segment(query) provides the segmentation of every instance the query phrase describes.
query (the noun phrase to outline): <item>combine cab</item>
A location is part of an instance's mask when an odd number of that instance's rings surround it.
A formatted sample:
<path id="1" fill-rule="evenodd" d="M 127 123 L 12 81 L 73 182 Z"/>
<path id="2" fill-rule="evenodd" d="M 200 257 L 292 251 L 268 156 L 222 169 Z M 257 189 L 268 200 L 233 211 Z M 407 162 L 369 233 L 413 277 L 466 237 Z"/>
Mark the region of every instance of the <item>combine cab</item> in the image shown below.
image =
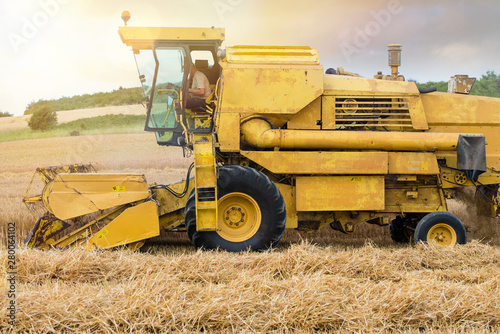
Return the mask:
<path id="1" fill-rule="evenodd" d="M 324 70 L 316 50 L 308 47 L 237 46 L 222 49 L 225 33 L 219 28 L 152 28 L 124 26 L 118 30 L 123 43 L 132 48 L 139 72 L 139 77 L 148 102 L 146 130 L 154 132 L 159 145 L 178 146 L 194 154 L 194 161 L 185 180 L 174 184 L 148 187 L 142 175 L 114 175 L 87 173 L 81 168 L 39 169 L 46 184 L 41 195 L 25 198 L 26 202 L 43 204 L 45 210 L 27 240 L 28 245 L 42 248 L 81 245 L 88 248 L 108 248 L 123 245 L 138 248 L 147 239 L 158 235 L 160 229 L 186 231 L 194 246 L 206 249 L 220 248 L 231 251 L 270 249 L 276 247 L 286 227 L 311 232 L 327 225 L 343 233 L 353 233 L 358 225 L 365 222 L 390 227 L 392 238 L 398 242 L 422 241 L 450 245 L 466 243 L 466 232 L 461 220 L 447 212 L 445 189 L 469 186 L 476 187 L 487 195 L 492 203 L 492 213 L 498 217 L 498 199 L 500 139 L 496 133 L 500 123 L 500 99 L 466 95 L 472 86 L 463 75 L 453 78 L 452 93 L 420 92 L 414 82 L 406 82 L 399 72 L 401 46 L 389 45 L 390 75 L 377 74 L 373 79 L 363 78 L 339 68 Z M 187 109 L 192 65 L 205 74 L 213 92 L 205 101 L 206 107 Z"/>

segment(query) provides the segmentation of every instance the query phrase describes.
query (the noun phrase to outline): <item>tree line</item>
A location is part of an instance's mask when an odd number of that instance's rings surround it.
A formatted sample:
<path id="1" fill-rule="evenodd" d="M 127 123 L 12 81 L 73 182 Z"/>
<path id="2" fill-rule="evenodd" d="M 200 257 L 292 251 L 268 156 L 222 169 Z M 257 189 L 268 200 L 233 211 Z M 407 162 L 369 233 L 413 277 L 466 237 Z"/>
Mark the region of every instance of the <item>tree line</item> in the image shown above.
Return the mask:
<path id="1" fill-rule="evenodd" d="M 55 111 L 60 111 L 80 109 L 85 109 L 99 107 L 113 106 L 137 104 L 145 101 L 142 89 L 138 87 L 134 88 L 124 88 L 120 87 L 120 88 L 111 92 L 103 92 L 92 94 L 77 95 L 72 97 L 64 97 L 52 100 L 46 100 L 42 99 L 38 101 L 31 102 L 26 108 L 24 112 L 25 115 L 33 114 L 36 110 L 48 108 Z"/>
<path id="2" fill-rule="evenodd" d="M 493 71 L 488 71 L 480 77 L 482 78 L 477 79 L 469 95 L 485 96 L 494 97 L 500 97 L 500 74 L 497 74 Z M 442 81 L 436 82 L 430 81 L 425 83 L 420 83 L 416 82 L 418 88 L 430 88 L 435 87 L 437 91 L 444 92 L 448 91 L 448 81 Z"/>

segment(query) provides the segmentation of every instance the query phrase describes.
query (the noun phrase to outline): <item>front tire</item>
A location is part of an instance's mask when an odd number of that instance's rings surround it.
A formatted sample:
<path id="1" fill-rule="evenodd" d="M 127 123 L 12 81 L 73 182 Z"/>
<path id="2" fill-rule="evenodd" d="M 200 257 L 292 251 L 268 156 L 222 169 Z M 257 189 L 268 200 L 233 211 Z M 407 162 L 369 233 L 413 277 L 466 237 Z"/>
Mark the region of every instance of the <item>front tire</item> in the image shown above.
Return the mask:
<path id="1" fill-rule="evenodd" d="M 438 211 L 429 214 L 423 217 L 417 225 L 414 237 L 417 242 L 420 241 L 427 243 L 435 242 L 439 245 L 446 246 L 453 246 L 457 244 L 466 244 L 466 231 L 464 225 L 457 217 L 450 213 Z"/>
<path id="2" fill-rule="evenodd" d="M 227 166 L 219 168 L 219 177 L 217 181 L 218 191 L 218 220 L 219 230 L 211 232 L 196 231 L 196 202 L 194 189 L 189 195 L 185 210 L 186 230 L 191 241 L 195 247 L 205 249 L 219 249 L 235 252 L 247 250 L 264 250 L 276 247 L 284 232 L 286 220 L 285 202 L 277 187 L 267 176 L 252 168 L 240 166 Z"/>

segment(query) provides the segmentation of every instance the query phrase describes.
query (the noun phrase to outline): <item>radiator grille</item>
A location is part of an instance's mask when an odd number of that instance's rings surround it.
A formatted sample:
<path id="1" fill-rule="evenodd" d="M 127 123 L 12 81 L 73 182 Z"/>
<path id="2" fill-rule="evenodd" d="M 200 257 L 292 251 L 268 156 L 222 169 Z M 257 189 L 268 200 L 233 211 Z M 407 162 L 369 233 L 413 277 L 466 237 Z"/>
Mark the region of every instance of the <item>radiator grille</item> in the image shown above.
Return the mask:
<path id="1" fill-rule="evenodd" d="M 375 128 L 400 127 L 406 127 L 411 128 L 413 127 L 407 100 L 403 98 L 383 97 L 337 97 L 335 100 L 335 111 L 335 128 L 339 129 L 356 128 Z"/>

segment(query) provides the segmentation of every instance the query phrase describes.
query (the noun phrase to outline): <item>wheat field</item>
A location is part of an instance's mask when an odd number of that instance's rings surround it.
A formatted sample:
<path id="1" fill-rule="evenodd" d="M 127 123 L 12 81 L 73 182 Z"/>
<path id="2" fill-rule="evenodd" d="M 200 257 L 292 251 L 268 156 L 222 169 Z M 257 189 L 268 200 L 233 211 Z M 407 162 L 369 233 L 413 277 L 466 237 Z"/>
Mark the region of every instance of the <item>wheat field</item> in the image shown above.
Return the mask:
<path id="1" fill-rule="evenodd" d="M 280 247 L 273 252 L 251 253 L 202 252 L 179 246 L 152 248 L 146 253 L 132 253 L 126 250 L 91 252 L 77 249 L 45 251 L 18 249 L 18 314 L 16 331 L 57 333 L 62 332 L 107 333 L 214 332 L 238 332 L 277 333 L 329 331 L 371 333 L 409 332 L 418 333 L 487 333 L 500 331 L 500 301 L 497 294 L 500 284 L 500 249 L 475 242 L 449 249 L 423 245 L 412 247 L 380 247 L 369 242 L 359 247 L 328 246 L 322 247 L 305 242 Z M 0 328 L 9 328 L 5 318 L 0 318 Z M 0 307 L 6 309 L 6 300 L 1 300 Z M 0 260 L 6 261 L 5 251 Z"/>
<path id="2" fill-rule="evenodd" d="M 57 333 L 62 332 L 106 333 L 209 332 L 274 332 L 278 333 L 327 331 L 356 332 L 382 332 L 487 333 L 500 331 L 500 302 L 498 298 L 500 270 L 499 222 L 483 216 L 484 208 L 476 205 L 477 195 L 472 191 L 458 192 L 450 203 L 450 210 L 466 222 L 470 243 L 459 247 L 443 249 L 425 245 L 405 246 L 392 244 L 387 228 L 363 224 L 354 235 L 344 235 L 328 228 L 309 234 L 287 231 L 278 248 L 272 252 L 231 254 L 223 252 L 203 252 L 194 250 L 183 233 L 164 233 L 143 251 L 135 253 L 125 250 L 86 252 L 78 249 L 42 251 L 26 249 L 21 244 L 35 220 L 21 201 L 36 167 L 75 163 L 93 163 L 99 172 L 144 173 L 149 183 L 167 183 L 183 178 L 192 159 L 182 157 L 182 149 L 157 146 L 153 134 L 138 134 L 56 138 L 0 143 L 1 160 L 0 165 L 0 261 L 7 263 L 5 240 L 7 222 L 16 222 L 17 254 L 17 326 L 11 329 L 5 317 L 0 317 L 0 331 Z M 6 310 L 8 300 L 0 297 L 0 308 Z M 4 264 L 1 268 L 3 277 L 8 273 Z"/>

